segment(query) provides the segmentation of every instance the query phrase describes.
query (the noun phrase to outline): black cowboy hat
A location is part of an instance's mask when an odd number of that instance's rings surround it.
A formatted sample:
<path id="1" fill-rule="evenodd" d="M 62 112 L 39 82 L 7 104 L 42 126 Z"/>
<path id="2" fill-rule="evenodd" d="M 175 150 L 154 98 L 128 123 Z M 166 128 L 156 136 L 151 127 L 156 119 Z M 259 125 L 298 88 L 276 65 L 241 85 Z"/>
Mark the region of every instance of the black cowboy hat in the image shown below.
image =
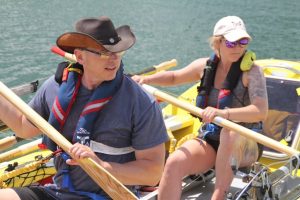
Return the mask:
<path id="1" fill-rule="evenodd" d="M 135 42 L 135 37 L 128 25 L 121 26 L 115 29 L 115 28 L 112 22 L 107 16 L 102 16 L 98 18 L 89 18 L 80 20 L 76 23 L 75 28 L 76 32 L 69 32 L 65 33 L 58 37 L 56 43 L 58 47 L 67 52 L 73 53 L 75 48 L 88 48 L 97 50 L 101 51 L 118 52 L 124 51 L 130 48 Z"/>

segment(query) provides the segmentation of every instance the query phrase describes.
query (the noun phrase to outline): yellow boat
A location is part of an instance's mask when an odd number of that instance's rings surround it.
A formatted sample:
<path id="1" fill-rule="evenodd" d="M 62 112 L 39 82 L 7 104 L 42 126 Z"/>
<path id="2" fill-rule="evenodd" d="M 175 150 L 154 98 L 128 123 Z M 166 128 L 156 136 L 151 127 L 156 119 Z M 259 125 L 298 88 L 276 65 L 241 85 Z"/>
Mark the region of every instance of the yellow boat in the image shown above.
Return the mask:
<path id="1" fill-rule="evenodd" d="M 269 112 L 267 120 L 264 123 L 264 134 L 269 137 L 275 139 L 279 142 L 292 148 L 298 150 L 300 149 L 300 127 L 299 123 L 300 117 L 300 63 L 291 61 L 272 59 L 256 60 L 257 64 L 262 67 L 267 80 L 267 85 L 269 101 Z M 171 104 L 167 104 L 163 109 L 163 113 L 170 140 L 166 145 L 168 152 L 171 153 L 184 142 L 189 139 L 196 137 L 198 134 L 198 130 L 201 125 L 199 119 L 188 112 Z M 8 158 L 10 160 L 1 160 L 1 153 L 0 156 L 0 161 L 6 164 L 1 164 L 0 173 L 0 183 L 4 183 L 0 187 L 24 186 L 35 183 L 56 173 L 52 165 L 47 169 L 47 175 L 39 179 L 32 179 L 25 181 L 18 175 L 11 173 L 11 177 L 6 176 L 5 181 L 2 177 L 6 174 L 5 167 L 16 162 L 20 163 L 19 166 L 25 163 L 29 160 L 34 160 L 36 155 L 42 155 L 43 158 L 52 153 L 48 150 L 36 150 L 31 153 L 26 152 L 28 155 L 19 157 L 14 159 Z M 214 184 L 208 180 L 213 180 L 214 174 L 213 169 L 206 174 L 200 176 L 201 181 L 196 184 L 194 179 L 189 177 L 183 180 L 183 186 L 184 192 L 182 198 L 194 199 L 207 199 L 203 194 L 213 188 L 210 184 Z M 283 166 L 291 160 L 286 154 L 266 148 L 259 163 L 264 166 L 268 166 L 270 175 L 276 172 Z M 292 177 L 285 174 L 284 178 L 280 177 L 279 181 L 284 182 L 285 191 L 277 189 L 283 185 L 278 183 L 274 184 L 273 193 L 277 194 L 278 199 L 285 199 L 289 195 L 296 195 L 292 199 L 297 199 L 300 195 L 297 191 L 300 190 L 300 186 L 295 187 L 290 184 L 300 185 L 300 180 L 298 180 L 300 173 L 298 172 L 292 182 Z M 188 103 L 195 105 L 196 91 L 197 83 L 183 93 L 177 98 Z M 234 179 L 240 187 L 236 187 L 230 192 L 235 193 L 245 187 L 246 183 L 241 183 L 240 179 Z M 154 192 L 146 196 L 145 199 L 155 199 L 156 194 Z M 203 184 L 202 190 L 193 186 Z M 29 173 L 35 173 L 34 169 Z M 10 179 L 8 184 L 7 179 Z M 203 183 L 205 179 L 206 183 Z"/>
<path id="2" fill-rule="evenodd" d="M 15 149 L 0 154 L 0 188 L 18 187 L 31 185 L 34 184 L 42 184 L 51 182 L 51 178 L 56 172 L 53 163 L 51 159 L 52 152 L 47 149 L 41 149 L 38 147 L 41 142 L 41 138 L 33 141 L 15 148 Z"/>
<path id="3" fill-rule="evenodd" d="M 267 59 L 265 60 L 257 60 L 256 63 L 262 67 L 267 81 L 267 85 L 269 104 L 269 110 L 267 119 L 263 122 L 263 131 L 264 135 L 276 140 L 282 144 L 290 147 L 296 150 L 300 150 L 300 68 L 300 62 L 289 61 L 273 59 Z M 284 165 L 290 165 L 292 161 L 286 154 L 265 147 L 262 157 L 256 167 L 261 166 L 267 167 L 273 186 L 272 190 L 273 195 L 277 195 L 278 199 L 296 199 L 300 198 L 300 171 L 293 171 L 293 176 L 291 176 L 292 170 L 288 173 L 286 171 L 287 167 Z M 171 141 L 166 145 L 170 153 L 185 141 L 197 136 L 200 125 L 199 119 L 193 116 L 188 112 L 176 106 L 169 104 L 163 110 L 166 124 Z M 209 195 L 206 194 L 213 191 L 213 182 L 203 183 L 212 178 L 211 172 L 205 176 L 201 175 L 199 179 L 202 184 L 202 186 L 183 193 L 182 199 L 209 199 Z M 195 105 L 198 82 L 177 98 L 191 104 Z M 231 194 L 235 194 L 244 187 L 246 187 L 246 183 L 242 183 L 240 178 L 235 178 L 232 184 L 231 190 Z M 187 178 L 183 181 L 183 189 L 189 190 L 185 187 L 193 188 L 191 182 L 196 185 L 194 180 Z M 300 163 L 298 159 L 296 168 Z M 256 180 L 256 184 L 262 184 Z M 280 186 L 285 189 L 279 190 Z M 255 199 L 260 199 L 257 195 Z M 252 199 L 253 197 L 245 199 Z"/>

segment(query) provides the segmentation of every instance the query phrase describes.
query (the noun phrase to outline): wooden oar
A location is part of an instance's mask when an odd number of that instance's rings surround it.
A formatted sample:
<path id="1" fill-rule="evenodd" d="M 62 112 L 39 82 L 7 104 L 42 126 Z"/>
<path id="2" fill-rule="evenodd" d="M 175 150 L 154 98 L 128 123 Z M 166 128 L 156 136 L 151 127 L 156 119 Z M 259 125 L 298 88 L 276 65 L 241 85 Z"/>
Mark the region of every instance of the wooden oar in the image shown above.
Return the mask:
<path id="1" fill-rule="evenodd" d="M 36 92 L 40 83 L 45 81 L 46 79 L 47 78 L 42 78 L 44 79 L 37 80 L 30 83 L 23 84 L 15 87 L 11 88 L 12 91 L 19 96 L 21 96 Z M 23 140 L 24 139 L 14 136 L 9 136 L 5 138 L 0 140 L 0 152 L 12 146 L 18 142 Z M 0 119 L 0 131 L 7 129 L 7 127 Z"/>
<path id="2" fill-rule="evenodd" d="M 0 163 L 11 160 L 18 157 L 22 156 L 35 151 L 39 150 L 39 146 L 37 145 L 41 144 L 42 140 L 42 137 L 31 142 L 24 144 L 13 149 L 0 154 Z"/>
<path id="3" fill-rule="evenodd" d="M 296 156 L 298 157 L 300 152 L 288 146 L 286 146 L 275 140 L 270 138 L 251 130 L 246 128 L 231 121 L 225 119 L 221 117 L 218 116 L 214 118 L 213 122 L 220 126 L 234 131 L 246 137 L 266 146 L 274 149 L 278 151 L 286 154 L 290 156 Z M 151 86 L 147 85 L 144 84 L 143 87 L 150 93 L 160 100 L 162 100 L 174 105 L 191 113 L 197 116 L 202 117 L 202 114 L 203 110 L 189 103 L 180 100 L 155 88 Z"/>
<path id="4" fill-rule="evenodd" d="M 149 67 L 138 72 L 132 74 L 128 74 L 131 76 L 136 75 L 147 75 L 159 72 L 160 71 L 170 69 L 171 67 L 175 67 L 177 64 L 177 63 L 176 59 L 172 59 L 172 60 L 164 62 L 158 65 L 155 65 L 151 67 Z M 61 56 L 72 62 L 76 62 L 76 58 L 74 54 L 71 54 L 64 51 L 58 47 L 57 46 L 53 46 L 51 49 L 52 52 Z"/>
<path id="5" fill-rule="evenodd" d="M 71 156 L 69 150 L 72 145 L 66 138 L 62 135 L 44 119 L 38 114 L 19 97 L 10 90 L 7 86 L 0 82 L 0 94 L 5 98 L 24 114 L 27 118 L 29 120 L 45 134 L 66 152 Z M 111 198 L 116 199 L 136 199 L 138 198 L 121 183 L 106 170 L 96 162 L 90 158 L 85 158 L 83 159 L 76 160 L 83 169 Z"/>
<path id="6" fill-rule="evenodd" d="M 158 65 L 155 65 L 147 68 L 138 72 L 132 74 L 128 74 L 129 76 L 140 75 L 148 75 L 156 73 L 160 71 L 167 70 L 173 67 L 177 66 L 177 60 L 175 59 L 171 59 L 173 60 L 163 62 Z"/>
<path id="7" fill-rule="evenodd" d="M 13 135 L 14 136 L 10 136 L 6 137 L 5 138 L 0 140 L 0 152 L 12 146 L 18 142 L 24 139 L 17 137 Z"/>
<path id="8" fill-rule="evenodd" d="M 40 83 L 44 82 L 47 78 L 41 78 L 43 79 L 36 80 L 30 83 L 27 83 L 17 86 L 11 88 L 12 91 L 19 96 L 21 96 L 36 92 L 40 84 Z M 5 130 L 7 128 L 5 124 L 0 120 L 0 131 Z"/>

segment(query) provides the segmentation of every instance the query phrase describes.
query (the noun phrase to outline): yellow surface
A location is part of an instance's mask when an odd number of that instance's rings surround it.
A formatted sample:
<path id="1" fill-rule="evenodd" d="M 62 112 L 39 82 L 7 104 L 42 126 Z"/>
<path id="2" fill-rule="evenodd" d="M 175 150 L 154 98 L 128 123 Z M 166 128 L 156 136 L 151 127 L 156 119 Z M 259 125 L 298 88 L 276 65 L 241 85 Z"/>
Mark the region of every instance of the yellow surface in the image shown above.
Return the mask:
<path id="1" fill-rule="evenodd" d="M 262 67 L 265 75 L 278 77 L 283 78 L 288 78 L 300 80 L 300 62 L 288 61 L 284 60 L 272 59 L 266 59 L 264 60 L 259 60 L 255 61 L 255 63 Z"/>
<path id="2" fill-rule="evenodd" d="M 200 122 L 198 118 L 196 118 L 191 115 L 186 111 L 170 104 L 163 108 L 163 114 L 164 118 L 169 118 L 174 117 L 173 121 L 176 122 L 176 120 L 179 124 L 181 121 L 181 126 L 177 130 L 173 130 L 171 131 L 173 135 L 176 140 L 176 147 L 180 146 L 186 139 L 189 139 L 198 135 L 198 130 L 200 126 Z M 195 84 L 194 86 L 190 88 L 181 95 L 180 95 L 179 99 L 183 101 L 185 101 L 195 105 L 196 95 L 197 88 L 198 84 Z M 165 148 L 169 149 L 169 143 L 167 143 Z"/>
<path id="3" fill-rule="evenodd" d="M 30 169 L 26 167 L 22 168 L 24 166 L 28 166 L 33 164 L 36 156 L 41 156 L 45 157 L 51 154 L 51 151 L 47 150 L 42 150 L 44 151 L 39 151 L 31 153 L 27 155 L 10 161 L 1 163 L 0 168 L 0 188 L 11 187 L 15 187 L 26 186 L 46 178 L 56 173 L 54 166 L 49 163 L 47 167 L 37 168 L 35 167 Z M 18 163 L 19 169 L 17 166 L 17 169 L 10 172 L 6 172 L 5 169 L 7 168 L 8 164 L 12 164 L 13 165 L 16 161 Z M 24 171 L 24 169 L 29 169 L 29 171 Z"/>

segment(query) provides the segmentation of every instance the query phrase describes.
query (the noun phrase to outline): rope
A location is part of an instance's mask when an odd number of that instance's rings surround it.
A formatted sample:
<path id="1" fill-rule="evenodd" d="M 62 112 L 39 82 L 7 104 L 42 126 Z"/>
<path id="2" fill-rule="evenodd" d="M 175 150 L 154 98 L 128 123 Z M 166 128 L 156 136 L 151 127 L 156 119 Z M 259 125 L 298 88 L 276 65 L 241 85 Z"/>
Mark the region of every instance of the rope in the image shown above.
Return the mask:
<path id="1" fill-rule="evenodd" d="M 49 155 L 43 158 L 43 157 L 36 161 L 30 162 L 29 164 L 25 164 L 25 165 L 14 170 L 3 174 L 0 177 L 0 188 L 5 188 L 9 187 L 10 184 L 15 185 L 14 180 L 15 177 L 19 177 L 20 178 L 23 174 L 23 181 L 21 184 L 22 187 L 26 181 L 31 173 L 36 171 L 35 175 L 32 177 L 41 176 L 46 176 L 46 172 L 45 169 L 47 168 L 51 168 L 46 166 L 46 163 L 50 161 L 50 159 L 54 157 L 57 154 L 61 152 L 62 151 L 56 151 L 54 152 L 53 152 Z M 39 174 L 40 171 L 38 170 L 41 170 L 45 173 Z M 32 181 L 35 180 L 34 177 Z M 25 178 L 24 176 L 25 174 Z"/>

